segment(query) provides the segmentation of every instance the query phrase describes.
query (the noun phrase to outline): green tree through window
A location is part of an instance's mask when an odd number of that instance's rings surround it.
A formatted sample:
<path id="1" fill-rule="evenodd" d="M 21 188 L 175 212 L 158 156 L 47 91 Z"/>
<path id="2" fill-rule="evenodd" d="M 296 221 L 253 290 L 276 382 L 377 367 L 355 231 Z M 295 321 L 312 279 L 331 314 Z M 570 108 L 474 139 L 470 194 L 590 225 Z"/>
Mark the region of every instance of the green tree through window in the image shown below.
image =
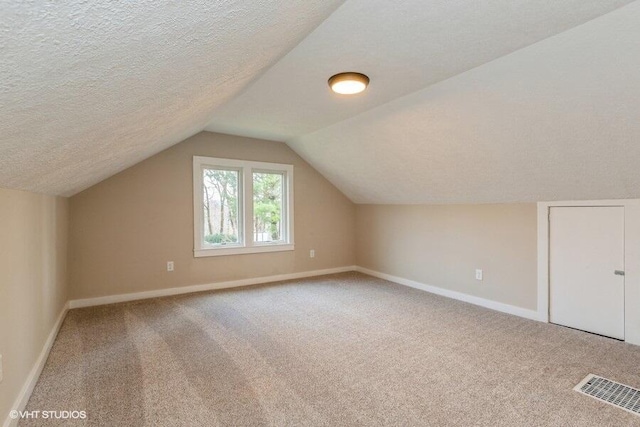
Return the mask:
<path id="1" fill-rule="evenodd" d="M 282 231 L 283 191 L 283 184 L 284 178 L 282 173 L 253 172 L 253 197 L 254 205 L 253 209 L 254 219 L 254 242 L 271 242 L 283 240 Z"/>
<path id="2" fill-rule="evenodd" d="M 277 252 L 294 250 L 294 240 L 293 189 L 294 169 L 293 165 L 243 160 L 193 156 L 194 244 L 194 257 L 220 256 L 253 253 Z"/>
<path id="3" fill-rule="evenodd" d="M 238 171 L 230 170 L 208 169 L 204 169 L 203 174 L 203 182 L 204 224 L 205 234 L 204 239 L 207 243 L 214 244 L 221 244 L 238 243 L 238 225 L 239 221 L 238 214 Z"/>

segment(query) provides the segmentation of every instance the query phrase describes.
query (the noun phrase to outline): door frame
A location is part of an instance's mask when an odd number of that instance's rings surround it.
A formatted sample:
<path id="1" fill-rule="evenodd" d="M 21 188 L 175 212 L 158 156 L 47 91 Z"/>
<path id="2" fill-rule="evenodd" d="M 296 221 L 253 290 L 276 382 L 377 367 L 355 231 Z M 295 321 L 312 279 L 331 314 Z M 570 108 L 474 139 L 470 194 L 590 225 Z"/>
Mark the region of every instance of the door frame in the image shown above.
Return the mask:
<path id="1" fill-rule="evenodd" d="M 622 199 L 618 200 L 563 201 L 545 202 L 537 202 L 537 247 L 538 255 L 537 302 L 538 319 L 543 322 L 549 322 L 549 216 L 551 207 L 608 207 L 617 206 L 624 207 L 624 211 L 625 291 L 625 341 L 632 344 L 640 345 L 640 199 Z"/>

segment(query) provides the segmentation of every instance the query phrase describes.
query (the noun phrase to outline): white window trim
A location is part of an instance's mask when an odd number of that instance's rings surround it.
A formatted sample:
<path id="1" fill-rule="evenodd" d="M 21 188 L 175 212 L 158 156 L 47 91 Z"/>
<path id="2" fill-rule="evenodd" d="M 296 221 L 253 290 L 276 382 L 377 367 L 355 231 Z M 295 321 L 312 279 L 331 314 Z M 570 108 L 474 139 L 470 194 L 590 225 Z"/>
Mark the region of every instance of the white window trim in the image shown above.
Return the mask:
<path id="1" fill-rule="evenodd" d="M 198 156 L 193 156 L 193 163 L 194 241 L 194 257 L 206 257 L 270 252 L 289 251 L 294 250 L 294 189 L 293 165 Z M 220 167 L 241 170 L 241 186 L 239 193 L 242 199 L 240 215 L 244 222 L 239 244 L 220 247 L 207 247 L 204 241 L 203 193 L 202 189 L 203 181 L 202 170 L 206 167 Z M 283 225 L 285 236 L 284 242 L 266 243 L 253 243 L 253 233 L 251 232 L 253 224 L 253 171 L 258 172 L 272 172 L 283 173 L 285 177 L 284 182 L 286 197 L 283 213 Z"/>

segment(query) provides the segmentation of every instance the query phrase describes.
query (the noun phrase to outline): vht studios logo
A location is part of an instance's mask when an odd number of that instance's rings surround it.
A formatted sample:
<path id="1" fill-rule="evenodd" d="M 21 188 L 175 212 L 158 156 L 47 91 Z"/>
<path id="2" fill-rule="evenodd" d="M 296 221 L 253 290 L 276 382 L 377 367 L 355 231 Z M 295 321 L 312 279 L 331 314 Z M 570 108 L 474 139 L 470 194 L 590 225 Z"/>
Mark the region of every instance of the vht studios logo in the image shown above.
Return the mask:
<path id="1" fill-rule="evenodd" d="M 22 411 L 12 410 L 10 413 L 10 417 L 13 419 L 86 419 L 87 417 L 86 411 L 65 411 L 67 410 L 59 411 L 42 411 L 38 410 L 28 411 Z"/>

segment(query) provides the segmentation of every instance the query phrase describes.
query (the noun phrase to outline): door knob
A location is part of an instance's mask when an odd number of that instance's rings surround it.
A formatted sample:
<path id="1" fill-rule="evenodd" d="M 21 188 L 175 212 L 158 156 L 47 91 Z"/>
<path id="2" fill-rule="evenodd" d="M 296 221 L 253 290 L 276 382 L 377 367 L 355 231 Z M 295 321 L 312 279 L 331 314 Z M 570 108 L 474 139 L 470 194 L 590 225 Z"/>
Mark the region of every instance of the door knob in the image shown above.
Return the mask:
<path id="1" fill-rule="evenodd" d="M 615 270 L 614 273 L 615 275 L 624 276 L 625 276 L 625 271 L 619 270 Z"/>

